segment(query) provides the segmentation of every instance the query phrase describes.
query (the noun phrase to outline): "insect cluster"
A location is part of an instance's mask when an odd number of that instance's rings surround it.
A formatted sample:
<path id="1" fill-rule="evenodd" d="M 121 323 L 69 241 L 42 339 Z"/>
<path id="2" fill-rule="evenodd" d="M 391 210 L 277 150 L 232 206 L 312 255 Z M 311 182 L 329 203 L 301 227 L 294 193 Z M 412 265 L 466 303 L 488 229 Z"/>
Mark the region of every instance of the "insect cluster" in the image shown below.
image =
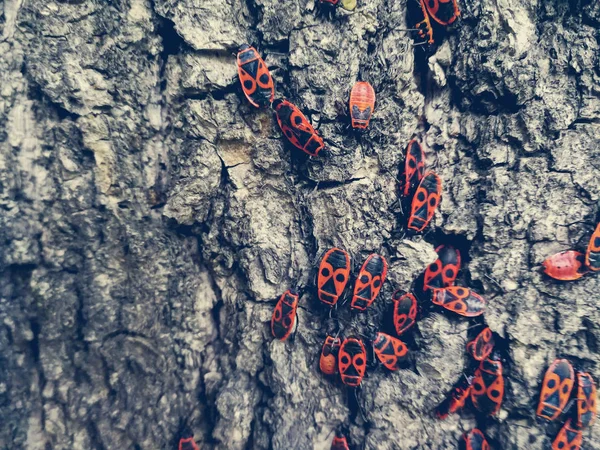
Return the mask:
<path id="1" fill-rule="evenodd" d="M 500 410 L 504 396 L 504 383 L 503 364 L 498 353 L 494 352 L 495 340 L 492 330 L 487 326 L 478 324 L 475 336 L 466 345 L 466 351 L 470 359 L 469 365 L 444 401 L 436 408 L 435 413 L 439 419 L 444 420 L 451 414 L 459 412 L 469 403 L 479 416 L 493 416 Z M 464 317 L 476 317 L 484 314 L 485 300 L 479 295 L 469 289 L 453 285 L 460 269 L 461 259 L 459 251 L 449 246 L 441 246 L 436 249 L 439 258 L 427 268 L 423 276 L 422 287 L 423 292 L 432 291 L 432 302 Z M 490 449 L 482 430 L 474 429 L 464 434 L 459 447 L 469 450 Z"/>
<path id="2" fill-rule="evenodd" d="M 275 100 L 275 91 L 273 79 L 266 64 L 255 48 L 247 44 L 243 44 L 239 49 L 237 57 L 238 74 L 243 91 L 249 103 L 258 108 L 262 108 L 270 106 L 274 109 L 279 126 L 286 137 L 294 146 L 312 156 L 316 156 L 324 147 L 324 142 L 301 111 L 292 103 L 284 99 Z"/>
<path id="3" fill-rule="evenodd" d="M 334 314 L 349 301 L 350 313 L 358 315 L 367 310 L 378 297 L 388 274 L 388 263 L 383 255 L 373 252 L 363 262 L 357 273 L 353 275 L 351 255 L 342 248 L 335 247 L 324 251 L 316 268 L 314 291 L 319 302 L 329 308 L 329 314 L 338 324 L 338 331 L 327 333 L 319 354 L 319 369 L 326 377 L 339 377 L 339 381 L 356 393 L 369 369 L 370 355 L 389 371 L 397 371 L 409 360 L 408 332 L 413 330 L 419 316 L 434 307 L 476 321 L 465 349 L 470 362 L 443 402 L 436 408 L 435 415 L 441 420 L 468 407 L 479 417 L 495 416 L 501 408 L 505 392 L 503 359 L 496 345 L 497 338 L 483 318 L 487 300 L 470 288 L 454 284 L 461 268 L 461 253 L 451 245 L 440 245 L 435 250 L 439 257 L 413 282 L 411 292 L 396 290 L 391 297 L 393 333 L 381 332 L 382 326 L 368 336 L 357 331 L 343 337 L 339 324 L 344 321 Z M 291 144 L 312 157 L 318 157 L 325 148 L 325 141 L 298 107 L 286 99 L 275 99 L 275 86 L 267 66 L 255 48 L 245 44 L 240 47 L 237 57 L 238 74 L 245 97 L 256 108 L 273 108 L 279 128 Z M 419 234 L 428 227 L 441 201 L 443 180 L 435 172 L 425 170 L 425 153 L 417 140 L 411 140 L 407 147 L 399 193 L 406 234 Z M 563 449 L 578 450 L 581 444 L 581 430 L 594 421 L 596 412 L 596 387 L 590 375 L 579 371 L 577 375 L 576 415 L 566 421 L 553 443 L 553 450 Z M 537 416 L 555 421 L 566 408 L 574 383 L 574 372 L 569 362 L 561 359 L 551 366 L 544 380 Z M 586 254 L 571 250 L 549 257 L 543 264 L 545 273 L 558 280 L 574 280 L 591 271 L 600 271 L 600 223 L 590 240 Z M 421 44 L 433 44 L 434 27 L 451 25 L 460 15 L 456 0 L 417 0 L 424 19 L 411 30 L 426 41 Z M 290 288 L 282 294 L 276 303 L 271 319 L 271 333 L 274 338 L 285 341 L 297 331 L 299 302 L 304 295 L 303 289 Z M 352 127 L 360 131 L 368 128 L 376 103 L 375 89 L 367 82 L 359 80 L 351 90 L 348 107 Z M 491 448 L 483 432 L 476 427 L 462 436 L 458 447 L 467 450 L 485 450 Z M 319 0 L 322 5 L 329 8 L 341 7 L 353 11 L 357 0 Z M 347 438 L 339 430 L 333 439 L 331 449 L 349 449 Z M 180 450 L 196 450 L 195 443 L 181 439 Z M 351 328 L 356 324 L 351 320 L 349 324 Z"/>
<path id="4" fill-rule="evenodd" d="M 243 91 L 249 102 L 257 108 L 272 107 L 275 113 L 277 122 L 282 132 L 292 145 L 311 156 L 317 156 L 326 147 L 323 139 L 298 107 L 286 99 L 275 99 L 275 92 L 274 83 L 268 68 L 256 49 L 244 43 L 240 48 L 237 57 L 238 74 Z M 367 129 L 375 105 L 375 93 L 373 87 L 367 82 L 360 81 L 355 84 L 350 95 L 349 108 L 353 128 L 360 129 Z"/>
<path id="5" fill-rule="evenodd" d="M 407 31 L 415 31 L 419 38 L 426 40 L 419 44 L 434 44 L 434 28 L 441 26 L 448 26 L 454 23 L 460 15 L 457 0 L 417 0 L 418 5 L 420 12 L 424 19 L 416 24 L 414 28 Z M 319 0 L 319 4 L 331 13 L 336 7 L 340 7 L 348 11 L 355 11 L 357 4 L 357 0 Z"/>
<path id="6" fill-rule="evenodd" d="M 270 107 L 274 110 L 279 127 L 290 143 L 297 148 L 311 156 L 317 156 L 325 147 L 325 142 L 308 119 L 298 107 L 286 99 L 275 99 L 275 86 L 269 70 L 263 59 L 255 48 L 247 44 L 242 44 L 239 49 L 237 56 L 238 73 L 243 92 L 250 104 L 258 108 Z M 430 19 L 444 26 L 450 25 L 459 17 L 460 13 L 456 0 L 419 0 L 424 20 L 418 23 L 413 30 L 418 32 L 419 37 L 428 39 L 424 43 L 433 44 L 433 30 Z M 373 88 L 368 82 L 358 81 L 351 90 L 349 105 L 349 110 L 352 127 L 356 129 L 363 130 L 368 127 L 375 105 L 376 96 Z M 339 7 L 351 11 L 356 8 L 356 0 L 320 0 L 321 5 L 332 8 Z M 425 176 L 427 186 L 430 190 L 439 185 L 439 178 Z"/>
<path id="7" fill-rule="evenodd" d="M 484 325 L 479 325 L 474 338 L 466 344 L 466 351 L 470 358 L 470 364 L 461 378 L 454 386 L 447 398 L 436 408 L 436 416 L 442 420 L 466 406 L 468 399 L 477 412 L 484 415 L 494 415 L 500 410 L 504 394 L 504 386 L 503 367 L 500 356 L 494 352 L 495 340 L 492 330 Z M 469 317 L 477 317 L 483 315 L 486 302 L 480 295 L 465 287 L 453 286 L 460 269 L 461 259 L 459 251 L 449 246 L 442 246 L 436 249 L 439 258 L 427 268 L 423 277 L 422 288 L 424 292 L 432 291 L 432 302 L 462 316 Z"/>
<path id="8" fill-rule="evenodd" d="M 557 280 L 566 281 L 571 281 L 579 279 L 588 273 L 592 273 L 600 271 L 600 224 L 599 222 L 589 241 L 585 254 L 575 250 L 564 251 L 553 255 L 546 259 L 542 265 L 544 273 Z"/>
<path id="9" fill-rule="evenodd" d="M 480 295 L 468 288 L 454 285 L 461 266 L 460 252 L 451 246 L 441 245 L 436 250 L 439 258 L 427 268 L 421 277 L 422 281 L 415 280 L 413 292 L 395 291 L 392 296 L 392 319 L 395 336 L 379 330 L 365 340 L 355 336 L 342 337 L 339 333 L 327 335 L 321 349 L 319 367 L 322 373 L 328 376 L 338 375 L 342 383 L 351 388 L 359 387 L 367 371 L 368 354 L 371 352 L 381 365 L 391 371 L 399 370 L 410 354 L 408 345 L 400 338 L 415 325 L 419 311 L 419 299 L 424 307 L 437 306 L 463 317 L 477 317 L 483 314 L 486 302 Z M 383 255 L 371 254 L 366 258 L 356 276 L 352 276 L 352 257 L 342 248 L 331 248 L 324 253 L 319 262 L 315 286 L 319 301 L 336 311 L 339 304 L 344 304 L 350 299 L 350 311 L 361 313 L 371 306 L 379 294 L 388 274 L 388 265 Z M 412 140 L 407 146 L 403 178 L 400 188 L 401 200 L 404 210 L 410 211 L 406 223 L 407 233 L 420 233 L 428 227 L 441 200 L 441 178 L 434 172 L 425 172 L 425 155 L 418 141 Z M 489 357 L 494 345 L 491 330 L 486 327 L 468 346 L 468 350 L 479 364 L 464 391 L 466 396 L 470 395 L 480 411 L 493 414 L 499 409 L 503 394 L 502 363 Z M 285 341 L 292 333 L 297 322 L 296 318 L 299 296 L 296 291 L 288 290 L 280 298 L 275 307 L 271 321 L 272 336 Z M 347 288 L 351 278 L 355 279 L 351 296 L 346 297 Z M 453 404 L 451 412 L 455 412 L 460 408 Z M 475 380 L 476 390 L 471 387 L 471 379 Z M 500 396 L 495 396 L 496 389 L 500 389 Z M 336 440 L 346 439 L 342 436 L 336 436 Z M 460 402 L 464 405 L 465 398 L 461 396 Z"/>
<path id="10" fill-rule="evenodd" d="M 582 430 L 592 425 L 596 419 L 597 411 L 597 395 L 595 382 L 589 373 L 581 371 L 575 372 L 571 363 L 565 359 L 557 359 L 550 365 L 544 377 L 537 409 L 537 416 L 547 422 L 552 422 L 566 417 L 564 424 L 552 442 L 552 450 L 580 450 L 583 438 Z"/>

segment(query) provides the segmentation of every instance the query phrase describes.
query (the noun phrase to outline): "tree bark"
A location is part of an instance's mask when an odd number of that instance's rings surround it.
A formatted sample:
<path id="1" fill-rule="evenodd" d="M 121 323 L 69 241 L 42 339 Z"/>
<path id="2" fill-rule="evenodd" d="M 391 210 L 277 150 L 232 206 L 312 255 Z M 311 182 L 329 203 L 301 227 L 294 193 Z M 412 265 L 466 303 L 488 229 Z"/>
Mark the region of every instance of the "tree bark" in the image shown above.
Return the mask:
<path id="1" fill-rule="evenodd" d="M 362 0 L 355 13 L 319 14 L 313 0 L 177 0 L 73 1 L 4 0 L 0 55 L 0 447 L 8 449 L 174 449 L 185 426 L 191 428 L 201 449 L 328 449 L 335 430 L 345 424 L 353 447 L 372 449 L 455 449 L 460 435 L 478 423 L 470 412 L 440 422 L 431 413 L 466 369 L 465 343 L 470 323 L 423 305 L 411 350 L 415 363 L 406 371 L 371 370 L 358 395 L 318 372 L 318 358 L 326 333 L 373 334 L 389 313 L 393 289 L 406 289 L 435 257 L 434 248 L 444 242 L 460 247 L 465 264 L 458 282 L 479 292 L 489 300 L 485 318 L 508 358 L 505 369 L 508 391 L 497 419 L 480 424 L 496 449 L 543 449 L 557 431 L 534 420 L 543 371 L 557 355 L 600 377 L 600 276 L 588 276 L 574 283 L 555 283 L 541 275 L 539 263 L 556 251 L 584 248 L 596 223 L 600 193 L 600 4 L 592 0 L 460 0 L 461 18 L 447 30 L 435 27 L 435 46 L 412 46 L 414 36 L 402 30 L 421 20 L 413 0 Z M 313 277 L 319 254 L 333 245 L 347 249 L 358 266 L 370 252 L 381 252 L 390 262 L 389 278 L 370 311 L 351 317 L 346 303 L 336 322 L 316 299 Z M 239 84 L 234 54 L 244 41 L 257 47 L 272 71 L 278 96 L 289 98 L 309 116 L 327 142 L 328 155 L 310 159 L 286 142 L 270 111 L 258 111 L 245 100 Z M 425 237 L 407 237 L 395 202 L 405 146 L 415 136 L 423 142 L 429 167 L 443 178 L 443 201 Z M 276 297 L 291 286 L 305 286 L 295 342 L 274 342 L 268 325 Z M 369 130 L 359 135 L 348 126 L 347 105 L 351 86 L 358 80 L 370 81 L 378 98 Z M 600 450 L 600 424 L 583 433 L 585 449 Z M 370 424 L 360 418 L 357 402 Z"/>

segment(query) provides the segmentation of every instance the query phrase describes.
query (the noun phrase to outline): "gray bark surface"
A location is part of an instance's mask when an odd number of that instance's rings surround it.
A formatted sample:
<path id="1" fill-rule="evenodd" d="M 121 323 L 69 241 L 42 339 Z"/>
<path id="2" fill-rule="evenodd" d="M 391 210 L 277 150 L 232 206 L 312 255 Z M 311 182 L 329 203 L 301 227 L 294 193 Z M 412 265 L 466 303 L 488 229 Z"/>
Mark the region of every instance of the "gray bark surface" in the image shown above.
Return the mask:
<path id="1" fill-rule="evenodd" d="M 312 0 L 172 0 L 74 1 L 4 0 L 0 28 L 0 447 L 8 449 L 174 449 L 183 426 L 190 426 L 201 449 L 328 449 L 335 429 L 345 422 L 356 449 L 455 449 L 460 435 L 477 424 L 472 414 L 456 415 L 441 423 L 431 413 L 464 370 L 468 322 L 433 311 L 421 318 L 415 335 L 414 370 L 372 371 L 358 396 L 372 425 L 366 426 L 355 413 L 348 389 L 319 375 L 318 358 L 325 333 L 336 328 L 309 288 L 301 303 L 299 331 L 294 343 L 273 341 L 268 326 L 276 297 L 293 285 L 312 286 L 311 271 L 319 254 L 330 246 L 344 247 L 360 262 L 371 252 L 382 252 L 390 263 L 389 279 L 371 311 L 358 317 L 356 327 L 340 324 L 346 333 L 372 331 L 388 312 L 393 288 L 405 288 L 435 257 L 435 244 L 458 242 L 467 261 L 460 280 L 488 298 L 486 321 L 503 339 L 509 359 L 506 364 L 507 394 L 501 413 L 484 428 L 497 449 L 543 449 L 550 439 L 534 417 L 543 371 L 556 356 L 566 357 L 600 377 L 600 276 L 590 276 L 569 284 L 554 283 L 541 276 L 538 265 L 554 251 L 585 247 L 593 228 L 600 198 L 600 3 L 592 0 L 460 0 L 462 16 L 433 49 L 412 46 L 406 0 L 363 0 L 354 14 L 317 15 Z M 285 142 L 270 111 L 255 110 L 242 95 L 233 54 L 244 41 L 257 46 L 272 69 L 278 95 L 288 98 L 309 115 L 327 141 L 330 155 L 310 160 Z M 394 203 L 404 148 L 415 135 L 425 144 L 428 165 L 443 178 L 443 201 L 427 237 L 403 238 Z M 352 132 L 340 112 L 355 81 L 369 80 L 378 95 L 370 129 L 362 137 Z M 600 450 L 600 424 L 584 432 L 584 449 Z"/>

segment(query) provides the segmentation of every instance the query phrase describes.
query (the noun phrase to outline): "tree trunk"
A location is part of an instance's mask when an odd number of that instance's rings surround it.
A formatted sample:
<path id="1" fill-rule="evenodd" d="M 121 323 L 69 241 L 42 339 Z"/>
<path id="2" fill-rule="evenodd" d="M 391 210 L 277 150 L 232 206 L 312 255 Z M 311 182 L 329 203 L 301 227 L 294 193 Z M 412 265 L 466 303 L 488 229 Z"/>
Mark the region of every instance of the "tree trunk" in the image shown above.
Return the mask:
<path id="1" fill-rule="evenodd" d="M 539 263 L 558 250 L 585 248 L 596 222 L 600 192 L 600 4 L 593 0 L 459 0 L 461 18 L 448 29 L 435 26 L 435 45 L 412 46 L 415 36 L 403 30 L 423 19 L 414 0 L 360 0 L 355 14 L 318 12 L 313 0 L 74 0 L 70 1 L 4 0 L 0 61 L 0 447 L 8 449 L 175 449 L 184 427 L 192 430 L 201 449 L 328 449 L 335 431 L 344 425 L 353 447 L 371 449 L 455 449 L 462 433 L 479 424 L 496 449 L 543 449 L 557 429 L 535 423 L 535 411 L 544 370 L 557 355 L 600 377 L 600 277 L 590 275 L 577 282 L 559 284 L 541 276 Z M 472 412 L 440 421 L 431 413 L 467 367 L 465 344 L 471 323 L 424 304 L 411 343 L 412 366 L 396 372 L 371 368 L 358 394 L 318 372 L 318 358 L 327 332 L 371 336 L 388 316 L 393 289 L 406 289 L 435 257 L 434 247 L 450 242 L 462 250 L 464 265 L 458 283 L 473 288 L 489 300 L 485 316 L 505 355 L 506 396 L 497 419 L 477 422 Z M 347 249 L 358 266 L 371 251 L 383 254 L 390 262 L 388 281 L 369 311 L 351 316 L 346 303 L 332 317 L 316 298 L 313 278 L 319 255 L 332 245 Z M 235 52 L 244 41 L 259 49 L 275 78 L 277 96 L 288 98 L 307 114 L 327 142 L 327 154 L 311 159 L 285 141 L 270 110 L 257 110 L 245 99 L 237 78 Z M 429 167 L 443 178 L 443 201 L 426 236 L 404 236 L 404 220 L 397 206 L 399 175 L 408 141 L 415 136 L 423 142 Z M 296 339 L 282 342 L 272 339 L 269 323 L 275 300 L 288 288 L 304 287 Z M 351 87 L 358 79 L 371 82 L 378 98 L 369 129 L 361 135 L 348 127 L 347 104 Z M 600 450 L 599 424 L 584 433 L 584 448 Z"/>

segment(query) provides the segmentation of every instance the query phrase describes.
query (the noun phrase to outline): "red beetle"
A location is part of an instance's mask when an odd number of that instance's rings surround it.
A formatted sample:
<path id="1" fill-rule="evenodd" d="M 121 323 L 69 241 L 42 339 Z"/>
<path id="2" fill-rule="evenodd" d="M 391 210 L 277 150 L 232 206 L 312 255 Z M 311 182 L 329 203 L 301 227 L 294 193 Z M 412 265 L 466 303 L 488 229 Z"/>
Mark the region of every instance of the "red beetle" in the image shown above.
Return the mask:
<path id="1" fill-rule="evenodd" d="M 478 361 L 482 361 L 490 355 L 494 348 L 495 343 L 492 331 L 489 327 L 485 327 L 472 341 L 468 342 L 466 347 L 467 351 L 474 359 Z"/>
<path id="2" fill-rule="evenodd" d="M 578 384 L 576 400 L 577 398 L 577 419 L 576 423 L 579 430 L 590 426 L 595 422 L 597 413 L 597 391 L 595 382 L 589 373 L 582 372 L 578 372 L 577 375 Z"/>
<path id="3" fill-rule="evenodd" d="M 286 100 L 277 99 L 273 102 L 278 124 L 285 136 L 293 145 L 311 156 L 318 156 L 318 154 L 324 147 L 324 142 L 310 123 L 298 107 Z"/>
<path id="4" fill-rule="evenodd" d="M 460 315 L 467 317 L 475 317 L 483 314 L 485 309 L 486 302 L 480 295 L 467 288 L 459 286 L 455 286 L 441 289 L 433 289 L 432 303 L 441 306 Z"/>
<path id="5" fill-rule="evenodd" d="M 585 257 L 583 253 L 572 250 L 568 250 L 553 255 L 546 259 L 542 264 L 544 273 L 553 278 L 558 280 L 567 281 L 575 280 L 580 278 L 588 272 L 588 270 L 585 265 Z"/>
<path id="6" fill-rule="evenodd" d="M 388 265 L 384 257 L 377 254 L 371 254 L 365 261 L 359 272 L 355 285 L 354 291 L 351 303 L 351 308 L 363 311 L 372 304 L 378 295 L 386 278 Z"/>
<path id="7" fill-rule="evenodd" d="M 433 31 L 431 24 L 430 17 L 436 22 L 442 25 L 446 26 L 451 24 L 460 16 L 460 12 L 458 8 L 457 0 L 419 0 L 424 19 L 415 25 L 415 28 L 418 29 L 418 36 L 424 39 L 427 39 L 426 43 L 434 44 Z"/>
<path id="8" fill-rule="evenodd" d="M 422 179 L 412 200 L 410 216 L 408 222 L 408 229 L 414 232 L 421 232 L 426 228 L 432 219 L 437 208 L 441 201 L 442 187 L 441 179 L 435 172 L 429 171 Z"/>
<path id="9" fill-rule="evenodd" d="M 290 289 L 283 293 L 277 303 L 271 319 L 271 328 L 273 336 L 278 339 L 283 341 L 286 340 L 291 333 L 295 323 L 299 297 L 298 293 Z"/>
<path id="10" fill-rule="evenodd" d="M 457 0 L 420 0 L 425 5 L 428 15 L 441 25 L 450 25 L 460 16 L 460 12 L 458 8 Z"/>
<path id="11" fill-rule="evenodd" d="M 569 417 L 559 432 L 552 444 L 552 450 L 580 450 L 582 442 L 582 431 L 579 430 L 572 426 L 571 420 Z"/>
<path id="12" fill-rule="evenodd" d="M 589 242 L 586 252 L 585 259 L 585 263 L 588 268 L 593 271 L 600 271 L 600 222 L 596 228 Z"/>
<path id="13" fill-rule="evenodd" d="M 374 353 L 383 365 L 390 370 L 394 371 L 399 369 L 401 362 L 406 359 L 408 352 L 408 348 L 404 342 L 387 334 L 378 331 L 373 344 Z"/>
<path id="14" fill-rule="evenodd" d="M 354 86 L 351 92 L 349 105 L 353 128 L 366 129 L 368 126 L 375 104 L 375 93 L 373 87 L 367 82 L 357 82 Z"/>
<path id="15" fill-rule="evenodd" d="M 334 436 L 330 450 L 349 450 L 349 446 L 346 438 L 343 434 L 339 433 L 335 433 L 337 434 Z"/>
<path id="16" fill-rule="evenodd" d="M 491 358 L 487 358 L 481 362 L 479 367 L 475 372 L 470 394 L 473 405 L 479 411 L 487 415 L 495 415 L 500 409 L 502 404 L 504 393 L 504 387 L 503 366 L 501 361 Z"/>
<path id="17" fill-rule="evenodd" d="M 240 48 L 237 56 L 238 74 L 245 95 L 251 104 L 256 107 L 265 107 L 272 103 L 274 98 L 274 83 L 267 67 L 263 60 L 255 49 L 247 44 L 243 44 Z"/>
<path id="18" fill-rule="evenodd" d="M 327 336 L 321 351 L 320 360 L 320 369 L 324 374 L 331 375 L 337 373 L 338 369 L 338 357 L 339 349 L 341 345 L 341 339 L 336 337 Z"/>
<path id="19" fill-rule="evenodd" d="M 435 412 L 437 417 L 442 420 L 444 420 L 451 414 L 455 413 L 460 410 L 465 406 L 466 401 L 469 397 L 471 392 L 473 376 L 463 376 L 455 385 L 446 399 L 437 407 Z"/>
<path id="20" fill-rule="evenodd" d="M 456 279 L 461 266 L 461 256 L 459 251 L 453 247 L 448 245 L 440 245 L 435 250 L 438 255 L 438 259 L 433 263 L 428 266 L 424 274 L 423 287 L 424 291 L 431 288 L 445 288 L 453 285 Z"/>
<path id="21" fill-rule="evenodd" d="M 395 329 L 399 336 L 409 329 L 415 324 L 418 310 L 417 305 L 417 301 L 414 295 L 410 293 L 403 294 L 401 290 L 396 290 L 392 296 L 393 306 L 393 321 Z"/>
<path id="22" fill-rule="evenodd" d="M 413 197 L 412 196 L 415 190 L 423 178 L 425 166 L 425 155 L 421 146 L 417 140 L 413 139 L 408 144 L 405 158 L 404 177 L 404 184 L 402 193 L 405 198 Z"/>
<path id="23" fill-rule="evenodd" d="M 317 292 L 319 300 L 328 305 L 334 306 L 342 295 L 350 277 L 351 263 L 350 255 L 344 250 L 339 248 L 330 248 L 323 256 L 319 265 L 319 270 L 317 278 Z"/>
<path id="24" fill-rule="evenodd" d="M 547 420 L 552 421 L 558 418 L 562 413 L 568 403 L 574 384 L 575 377 L 574 370 L 570 362 L 565 359 L 556 359 L 550 366 L 546 372 L 543 382 L 537 412 L 538 416 Z"/>
<path id="25" fill-rule="evenodd" d="M 361 340 L 353 337 L 351 337 L 344 340 L 339 350 L 338 357 L 338 365 L 342 382 L 348 386 L 355 387 L 359 386 L 365 374 L 367 357 L 366 350 Z"/>

